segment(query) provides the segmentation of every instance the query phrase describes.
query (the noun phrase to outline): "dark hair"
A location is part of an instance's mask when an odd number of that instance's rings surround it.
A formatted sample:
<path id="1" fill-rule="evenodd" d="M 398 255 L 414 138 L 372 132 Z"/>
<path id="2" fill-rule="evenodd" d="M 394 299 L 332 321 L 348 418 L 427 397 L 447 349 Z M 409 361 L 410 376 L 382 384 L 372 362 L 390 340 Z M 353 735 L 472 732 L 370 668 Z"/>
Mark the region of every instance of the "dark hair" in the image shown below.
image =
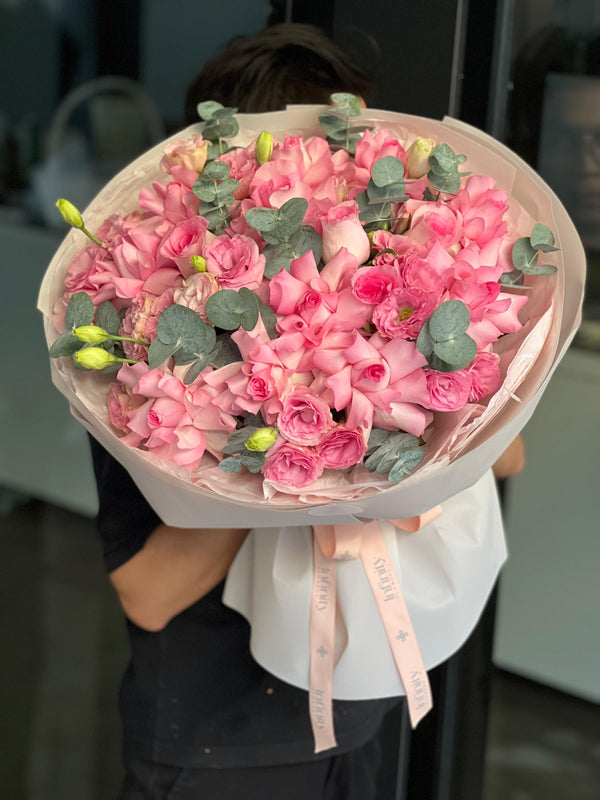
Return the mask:
<path id="1" fill-rule="evenodd" d="M 235 107 L 241 112 L 263 112 L 283 109 L 287 104 L 316 103 L 328 104 L 330 93 L 337 91 L 346 91 L 366 98 L 374 87 L 374 78 L 370 72 L 353 64 L 349 57 L 319 29 L 311 25 L 287 23 L 270 27 L 257 34 L 236 38 L 223 51 L 207 61 L 199 74 L 188 88 L 185 106 L 185 116 L 188 124 L 198 121 L 196 107 L 199 102 L 213 100 Z"/>

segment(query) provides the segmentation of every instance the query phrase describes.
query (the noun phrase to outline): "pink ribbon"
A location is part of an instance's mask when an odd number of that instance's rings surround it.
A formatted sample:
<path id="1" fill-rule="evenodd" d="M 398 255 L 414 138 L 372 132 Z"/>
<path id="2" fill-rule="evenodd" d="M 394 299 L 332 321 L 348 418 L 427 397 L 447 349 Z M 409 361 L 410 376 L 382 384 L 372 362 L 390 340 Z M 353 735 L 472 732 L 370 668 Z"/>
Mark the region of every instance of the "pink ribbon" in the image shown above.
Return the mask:
<path id="1" fill-rule="evenodd" d="M 374 595 L 396 666 L 406 693 L 411 724 L 413 729 L 432 707 L 431 691 L 428 678 L 408 611 L 378 521 L 373 520 L 363 524 L 314 526 L 314 572 L 311 602 L 309 704 L 316 753 L 337 746 L 333 722 L 333 671 L 346 646 L 347 635 L 336 597 L 336 562 L 360 557 Z M 439 506 L 420 516 L 390 521 L 397 527 L 410 532 L 415 532 L 438 516 L 442 512 Z"/>

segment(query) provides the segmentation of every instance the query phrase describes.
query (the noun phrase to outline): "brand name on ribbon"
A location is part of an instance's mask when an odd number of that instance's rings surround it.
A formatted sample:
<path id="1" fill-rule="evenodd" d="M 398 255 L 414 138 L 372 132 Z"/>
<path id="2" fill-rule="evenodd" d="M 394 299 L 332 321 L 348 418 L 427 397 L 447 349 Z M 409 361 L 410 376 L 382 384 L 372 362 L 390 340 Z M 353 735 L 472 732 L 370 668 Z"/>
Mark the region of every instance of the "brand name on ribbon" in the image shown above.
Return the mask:
<path id="1" fill-rule="evenodd" d="M 316 610 L 320 612 L 326 611 L 330 605 L 332 589 L 331 580 L 331 569 L 327 567 L 322 567 L 318 570 L 315 604 Z"/>
<path id="2" fill-rule="evenodd" d="M 388 602 L 398 598 L 398 594 L 395 580 L 393 572 L 385 558 L 377 557 L 373 563 L 373 567 L 377 575 L 377 586 L 383 596 L 384 602 Z"/>
<path id="3" fill-rule="evenodd" d="M 412 671 L 410 677 L 412 692 L 415 702 L 415 710 L 423 710 L 428 704 L 429 693 L 423 678 L 423 674 L 419 671 Z"/>
<path id="4" fill-rule="evenodd" d="M 311 714 L 314 723 L 318 729 L 324 729 L 327 725 L 327 713 L 326 694 L 324 690 L 320 689 L 316 689 L 311 692 Z"/>

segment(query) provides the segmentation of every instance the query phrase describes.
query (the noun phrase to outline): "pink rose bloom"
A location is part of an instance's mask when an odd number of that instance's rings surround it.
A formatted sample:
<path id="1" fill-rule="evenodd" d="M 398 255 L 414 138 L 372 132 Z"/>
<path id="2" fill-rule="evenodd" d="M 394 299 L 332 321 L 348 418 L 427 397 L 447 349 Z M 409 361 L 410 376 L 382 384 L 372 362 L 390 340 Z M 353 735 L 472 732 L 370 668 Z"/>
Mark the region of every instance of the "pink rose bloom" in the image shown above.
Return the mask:
<path id="1" fill-rule="evenodd" d="M 415 254 L 407 254 L 399 259 L 399 267 L 401 276 L 405 286 L 427 292 L 434 293 L 440 296 L 444 287 L 444 283 L 442 278 L 426 259 L 420 257 Z"/>
<path id="2" fill-rule="evenodd" d="M 175 225 L 164 238 L 160 247 L 160 255 L 176 263 L 182 274 L 186 278 L 193 274 L 194 270 L 190 262 L 192 256 L 201 254 L 205 243 L 208 222 L 204 217 L 194 216 Z"/>
<path id="3" fill-rule="evenodd" d="M 465 185 L 447 205 L 461 214 L 463 221 L 465 239 L 475 242 L 482 247 L 492 239 L 503 237 L 507 231 L 507 225 L 503 218 L 509 208 L 507 195 L 503 190 L 495 189 L 495 180 L 490 177 L 473 175 L 467 178 Z"/>
<path id="4" fill-rule="evenodd" d="M 254 291 L 259 287 L 263 277 L 265 265 L 265 258 L 260 252 L 255 240 L 243 235 L 235 235 L 231 237 L 223 235 L 217 237 L 205 247 L 203 254 L 206 260 L 208 272 L 215 275 L 221 288 L 226 289 L 237 289 L 244 287 Z"/>
<path id="5" fill-rule="evenodd" d="M 139 395 L 134 394 L 126 387 L 117 382 L 110 383 L 107 402 L 109 417 L 113 426 L 124 433 L 129 433 L 128 420 L 130 413 L 145 403 L 147 399 Z"/>
<path id="6" fill-rule="evenodd" d="M 121 336 L 142 340 L 150 343 L 156 336 L 157 323 L 160 313 L 174 303 L 174 295 L 177 287 L 171 287 L 157 297 L 147 292 L 139 292 L 134 298 L 122 321 L 119 332 Z M 122 343 L 127 358 L 138 360 L 146 360 L 148 355 L 148 347 L 137 343 L 126 341 Z"/>
<path id="7" fill-rule="evenodd" d="M 219 285 L 215 277 L 209 272 L 203 273 L 195 273 L 185 280 L 182 287 L 175 292 L 174 299 L 175 303 L 190 308 L 196 312 L 204 322 L 209 322 L 206 313 L 206 305 L 208 298 L 214 294 L 219 290 Z"/>
<path id="8" fill-rule="evenodd" d="M 334 425 L 329 405 L 322 399 L 314 394 L 304 386 L 295 386 L 292 392 L 283 399 L 282 408 L 278 418 L 277 426 L 281 434 L 288 440 L 296 444 L 308 446 L 315 445 L 320 442 L 327 431 Z"/>
<path id="9" fill-rule="evenodd" d="M 435 203 L 429 202 L 409 201 L 406 207 L 411 215 L 411 224 L 406 236 L 424 245 L 429 249 L 438 241 L 447 251 L 457 247 L 461 241 L 464 232 L 460 213 L 451 208 L 446 204 L 439 201 Z"/>
<path id="10" fill-rule="evenodd" d="M 357 464 L 363 457 L 367 448 L 362 430 L 350 430 L 341 425 L 339 425 L 325 436 L 316 447 L 317 452 L 322 458 L 326 468 L 337 469 L 343 469 Z"/>
<path id="11" fill-rule="evenodd" d="M 369 239 L 359 219 L 359 209 L 356 201 L 345 201 L 330 209 L 322 220 L 323 260 L 326 263 L 332 259 L 343 246 L 356 258 L 359 265 L 367 261 L 370 254 L 370 244 Z"/>
<path id="12" fill-rule="evenodd" d="M 284 440 L 280 438 L 268 452 L 262 471 L 265 478 L 273 483 L 292 488 L 304 488 L 320 477 L 324 469 L 324 462 L 320 455 L 312 448 L 300 446 Z"/>
<path id="13" fill-rule="evenodd" d="M 380 303 L 397 289 L 401 288 L 401 283 L 399 275 L 396 269 L 391 266 L 379 266 L 365 267 L 358 270 L 353 277 L 352 282 L 352 291 L 355 297 L 365 303 L 375 305 Z"/>
<path id="14" fill-rule="evenodd" d="M 425 321 L 431 316 L 437 305 L 437 296 L 416 289 L 402 288 L 395 291 L 375 308 L 373 315 L 373 322 L 380 332 L 392 339 L 399 337 L 409 339 L 416 339 Z"/>
<path id="15" fill-rule="evenodd" d="M 141 215 L 137 210 L 124 217 L 117 214 L 112 215 L 106 219 L 95 235 L 107 247 L 113 245 L 121 238 L 127 238 L 131 227 L 143 219 Z"/>
<path id="16" fill-rule="evenodd" d="M 96 245 L 92 245 L 78 252 L 69 265 L 65 283 L 65 291 L 67 302 L 72 294 L 82 291 L 87 293 L 91 298 L 96 306 L 105 301 L 114 298 L 116 294 L 115 286 L 113 280 L 118 274 L 117 268 L 107 251 Z M 134 283 L 137 291 L 141 288 L 142 282 L 138 280 Z"/>
<path id="17" fill-rule="evenodd" d="M 152 185 L 152 190 L 144 188 L 140 191 L 139 200 L 140 207 L 161 218 L 166 222 L 176 224 L 191 217 L 198 215 L 199 199 L 188 187 L 181 183 L 174 181 L 164 185 L 156 181 Z"/>
<path id="18" fill-rule="evenodd" d="M 367 170 L 371 172 L 374 162 L 383 157 L 388 156 L 394 156 L 400 159 L 404 164 L 406 156 L 406 152 L 397 139 L 390 135 L 388 129 L 383 129 L 375 133 L 366 130 L 356 147 L 355 160 L 356 166 Z"/>
<path id="19" fill-rule="evenodd" d="M 499 365 L 500 361 L 499 356 L 493 352 L 482 351 L 477 353 L 467 370 L 471 377 L 472 381 L 472 385 L 469 398 L 469 402 L 476 402 L 483 398 L 496 392 L 499 388 L 502 382 Z"/>
<path id="20" fill-rule="evenodd" d="M 259 167 L 255 153 L 256 140 L 247 147 L 243 148 L 236 148 L 221 156 L 217 160 L 228 164 L 230 171 L 230 178 L 238 180 L 239 186 L 234 193 L 235 200 L 241 200 L 248 197 L 250 185 L 255 173 Z"/>
<path id="21" fill-rule="evenodd" d="M 174 180 L 190 188 L 195 184 L 199 174 L 203 171 L 206 161 L 209 142 L 204 140 L 200 134 L 172 141 L 164 147 L 164 155 L 160 163 L 160 167 L 171 175 Z"/>
<path id="22" fill-rule="evenodd" d="M 429 398 L 428 407 L 435 411 L 455 411 L 460 409 L 469 401 L 472 385 L 471 374 L 465 369 L 449 372 L 441 372 L 429 369 L 425 371 Z"/>

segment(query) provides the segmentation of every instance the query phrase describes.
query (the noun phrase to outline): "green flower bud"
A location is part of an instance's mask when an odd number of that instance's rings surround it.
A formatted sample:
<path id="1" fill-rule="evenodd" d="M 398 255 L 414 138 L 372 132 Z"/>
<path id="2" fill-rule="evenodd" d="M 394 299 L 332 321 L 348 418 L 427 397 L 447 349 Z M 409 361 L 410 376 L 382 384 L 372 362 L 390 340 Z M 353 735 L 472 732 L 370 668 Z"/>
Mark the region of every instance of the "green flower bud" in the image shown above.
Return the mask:
<path id="1" fill-rule="evenodd" d="M 73 357 L 77 364 L 87 369 L 94 370 L 99 370 L 116 363 L 125 361 L 117 357 L 102 348 L 96 347 L 87 347 L 75 352 Z"/>
<path id="2" fill-rule="evenodd" d="M 263 452 L 269 449 L 275 442 L 278 436 L 278 429 L 270 427 L 266 427 L 258 430 L 244 443 L 247 450 L 254 451 Z"/>
<path id="3" fill-rule="evenodd" d="M 207 272 L 206 258 L 198 255 L 194 255 L 190 260 L 193 267 L 196 272 L 202 273 Z"/>
<path id="4" fill-rule="evenodd" d="M 273 135 L 267 131 L 262 131 L 256 142 L 255 153 L 258 163 L 261 165 L 269 161 L 271 157 L 273 149 Z"/>
<path id="5" fill-rule="evenodd" d="M 64 220 L 70 225 L 78 229 L 83 229 L 84 223 L 82 216 L 78 209 L 66 199 L 58 199 L 56 205 Z"/>
<path id="6" fill-rule="evenodd" d="M 82 341 L 88 343 L 98 343 L 106 340 L 112 338 L 108 332 L 100 327 L 95 325 L 86 325 L 73 328 L 72 334 Z"/>
<path id="7" fill-rule="evenodd" d="M 418 179 L 424 176 L 429 170 L 429 157 L 436 143 L 432 138 L 417 137 L 408 150 L 406 164 L 408 177 L 412 179 Z"/>

